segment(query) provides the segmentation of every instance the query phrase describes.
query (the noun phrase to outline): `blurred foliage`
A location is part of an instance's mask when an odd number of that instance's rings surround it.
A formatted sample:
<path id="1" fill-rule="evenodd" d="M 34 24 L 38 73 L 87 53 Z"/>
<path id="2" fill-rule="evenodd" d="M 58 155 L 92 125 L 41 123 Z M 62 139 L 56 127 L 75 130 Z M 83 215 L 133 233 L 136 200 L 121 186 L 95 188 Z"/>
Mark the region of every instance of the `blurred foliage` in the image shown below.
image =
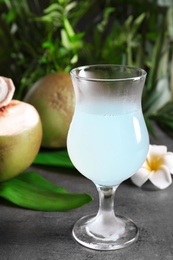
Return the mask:
<path id="1" fill-rule="evenodd" d="M 1 46 L 0 55 L 1 56 L 0 65 L 1 75 L 7 76 L 12 78 L 17 88 L 17 97 L 21 98 L 25 88 L 32 85 L 35 80 L 46 74 L 61 70 L 65 71 L 69 71 L 71 67 L 70 66 L 78 61 L 78 52 L 82 45 L 81 39 L 83 35 L 82 33 L 75 33 L 73 28 L 83 14 L 84 11 L 77 11 L 76 2 L 72 2 L 68 0 L 48 1 L 41 1 L 37 0 L 33 1 L 21 0 L 1 0 L 0 33 L 0 42 Z M 72 13 L 76 15 L 74 24 L 72 25 L 68 20 Z M 88 5 L 86 4 L 86 9 Z"/>
<path id="2" fill-rule="evenodd" d="M 62 0 L 35 0 L 31 1 L 23 0 L 0 0 L 0 58 L 0 74 L 12 78 L 17 88 L 16 93 L 16 97 L 20 99 L 32 84 L 38 79 L 46 74 L 58 71 L 65 71 L 69 72 L 71 68 L 79 65 L 99 63 L 109 63 L 124 64 L 144 68 L 148 74 L 145 88 L 144 88 L 142 105 L 147 125 L 150 132 L 154 134 L 152 128 L 151 119 L 160 123 L 166 131 L 173 132 L 173 104 L 172 100 L 173 84 L 173 4 L 171 0 L 117 0 L 116 3 L 112 0 L 86 0 L 82 1 Z"/>

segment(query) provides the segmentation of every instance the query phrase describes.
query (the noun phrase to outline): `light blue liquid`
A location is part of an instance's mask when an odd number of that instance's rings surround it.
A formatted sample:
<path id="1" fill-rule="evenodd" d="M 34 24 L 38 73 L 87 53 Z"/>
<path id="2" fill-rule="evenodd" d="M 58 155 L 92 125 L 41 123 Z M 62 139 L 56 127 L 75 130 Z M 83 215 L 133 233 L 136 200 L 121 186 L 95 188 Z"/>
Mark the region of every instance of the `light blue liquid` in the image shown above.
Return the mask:
<path id="1" fill-rule="evenodd" d="M 97 114 L 89 113 L 76 109 L 69 131 L 67 140 L 68 152 L 71 159 L 75 167 L 85 176 L 97 184 L 107 186 L 111 186 L 119 184 L 126 179 L 130 177 L 138 170 L 145 160 L 147 155 L 149 143 L 148 134 L 141 110 L 129 113 L 117 114 Z"/>

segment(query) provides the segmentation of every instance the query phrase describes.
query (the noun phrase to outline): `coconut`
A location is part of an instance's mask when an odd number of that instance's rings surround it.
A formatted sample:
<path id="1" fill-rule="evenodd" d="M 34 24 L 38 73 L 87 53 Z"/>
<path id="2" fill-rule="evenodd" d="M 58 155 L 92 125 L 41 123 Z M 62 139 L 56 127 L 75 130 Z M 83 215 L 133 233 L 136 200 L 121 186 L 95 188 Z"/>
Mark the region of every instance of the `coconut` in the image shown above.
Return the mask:
<path id="1" fill-rule="evenodd" d="M 50 74 L 38 80 L 31 88 L 26 95 L 23 100 L 33 105 L 37 110 L 40 116 L 42 123 L 43 128 L 43 132 L 42 147 L 49 148 L 62 148 L 66 147 L 66 143 L 67 135 L 70 123 L 73 115 L 75 102 L 75 97 L 71 79 L 70 74 L 62 72 L 64 73 L 57 72 L 59 73 Z"/>
<path id="2" fill-rule="evenodd" d="M 21 173 L 29 167 L 38 153 L 41 144 L 42 136 L 42 130 L 41 121 L 38 113 L 34 107 L 29 104 L 22 102 L 18 100 L 11 100 L 14 92 L 15 88 L 11 79 L 0 77 L 0 142 L 0 182 L 4 181 L 14 177 Z"/>

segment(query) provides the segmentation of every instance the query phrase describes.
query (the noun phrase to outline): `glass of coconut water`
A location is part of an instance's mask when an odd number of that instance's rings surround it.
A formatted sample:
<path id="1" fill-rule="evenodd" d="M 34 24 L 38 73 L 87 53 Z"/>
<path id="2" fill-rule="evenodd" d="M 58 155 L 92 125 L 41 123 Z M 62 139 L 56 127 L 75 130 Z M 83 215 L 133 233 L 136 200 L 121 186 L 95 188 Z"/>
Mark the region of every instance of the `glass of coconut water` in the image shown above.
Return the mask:
<path id="1" fill-rule="evenodd" d="M 100 250 L 112 250 L 126 247 L 138 239 L 138 228 L 131 220 L 122 216 L 115 215 L 114 210 L 114 195 L 118 185 L 131 176 L 138 170 L 145 160 L 147 155 L 149 144 L 149 139 L 141 107 L 141 98 L 146 76 L 146 72 L 143 69 L 119 65 L 112 65 L 94 65 L 79 67 L 72 70 L 71 75 L 76 98 L 76 103 L 75 110 L 68 134 L 67 143 L 68 152 L 72 162 L 79 172 L 89 179 L 95 184 L 99 194 L 99 209 L 97 215 L 92 215 L 86 216 L 77 221 L 73 228 L 72 235 L 81 244 L 89 248 Z"/>

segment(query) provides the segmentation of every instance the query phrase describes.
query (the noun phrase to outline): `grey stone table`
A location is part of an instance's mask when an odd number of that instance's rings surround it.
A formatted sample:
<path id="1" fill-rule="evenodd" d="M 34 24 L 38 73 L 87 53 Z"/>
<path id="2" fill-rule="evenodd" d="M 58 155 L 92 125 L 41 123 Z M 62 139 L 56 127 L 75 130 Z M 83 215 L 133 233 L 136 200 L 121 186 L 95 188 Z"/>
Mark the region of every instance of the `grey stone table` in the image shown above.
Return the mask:
<path id="1" fill-rule="evenodd" d="M 140 235 L 138 241 L 131 246 L 124 249 L 113 251 L 96 251 L 87 249 L 74 241 L 71 235 L 71 230 L 73 225 L 76 220 L 84 215 L 97 212 L 98 206 L 98 196 L 94 185 L 90 181 L 83 177 L 74 170 L 61 169 L 57 168 L 45 168 L 37 167 L 36 171 L 49 180 L 61 186 L 66 187 L 69 191 L 76 192 L 85 192 L 90 194 L 94 199 L 92 202 L 78 209 L 67 212 L 42 212 L 27 210 L 13 206 L 2 199 L 0 201 L 0 260 L 88 260 L 92 259 L 117 260 L 173 260 L 173 185 L 162 191 L 154 189 L 148 185 L 142 189 L 135 186 L 128 180 L 121 184 L 118 189 L 115 200 L 115 212 L 131 218 L 137 224 L 140 230 Z M 152 143 L 167 145 L 169 150 L 173 152 L 173 140 L 165 135 L 159 129 L 158 134 L 158 140 L 151 140 Z"/>

